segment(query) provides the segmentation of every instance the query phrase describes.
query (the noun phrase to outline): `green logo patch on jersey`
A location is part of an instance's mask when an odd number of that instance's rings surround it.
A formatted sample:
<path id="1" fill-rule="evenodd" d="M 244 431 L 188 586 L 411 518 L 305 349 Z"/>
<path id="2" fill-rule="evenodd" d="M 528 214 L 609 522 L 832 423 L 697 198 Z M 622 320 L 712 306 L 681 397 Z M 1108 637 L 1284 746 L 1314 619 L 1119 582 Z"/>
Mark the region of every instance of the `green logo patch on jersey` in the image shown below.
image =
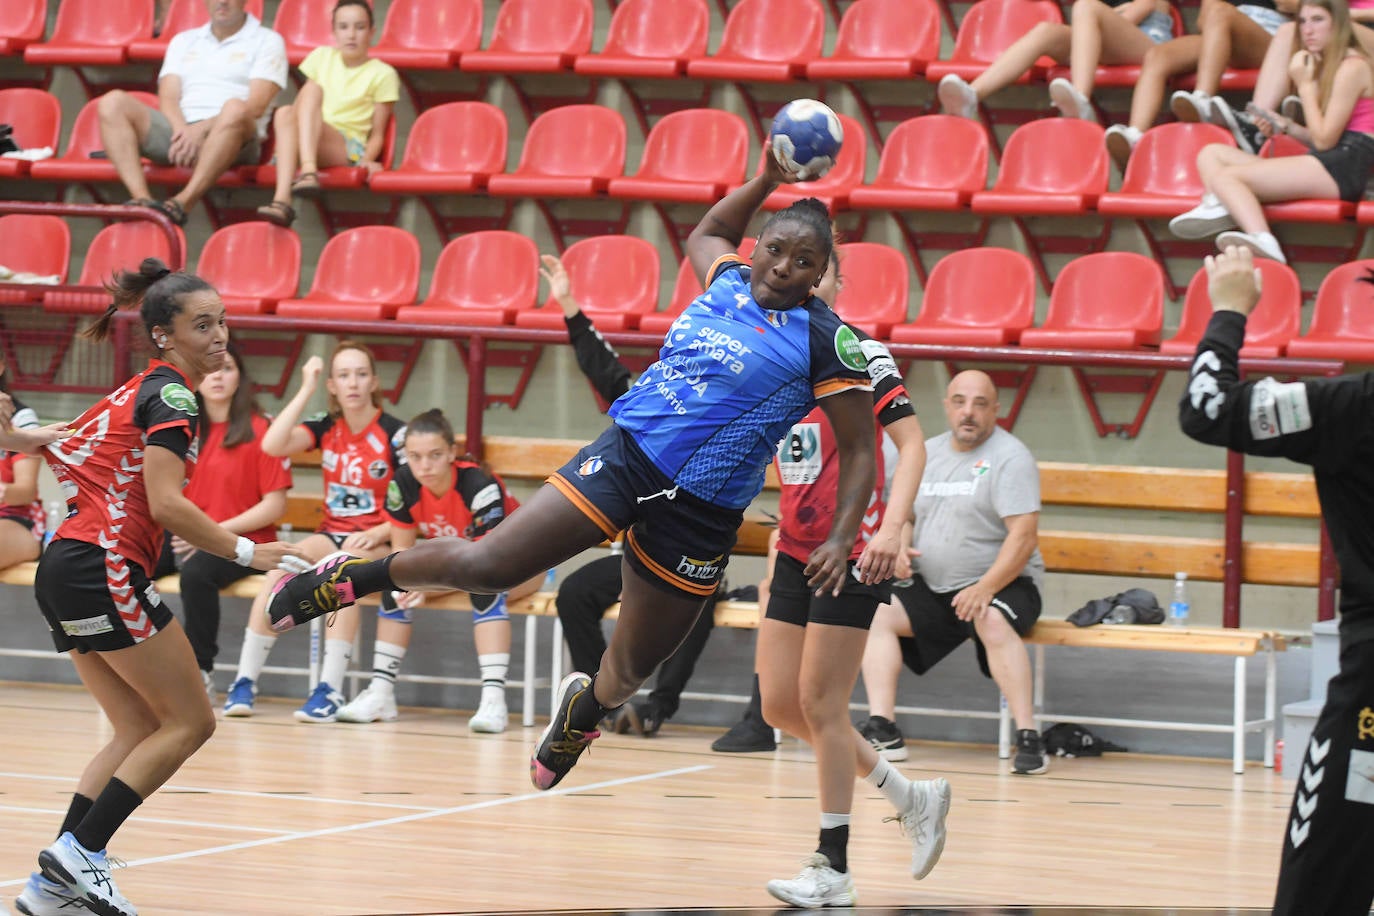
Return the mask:
<path id="1" fill-rule="evenodd" d="M 182 384 L 173 382 L 163 387 L 160 392 L 161 399 L 170 408 L 181 411 L 193 417 L 198 416 L 198 405 L 195 395 Z"/>
<path id="2" fill-rule="evenodd" d="M 388 485 L 386 500 L 386 510 L 394 512 L 401 510 L 404 504 L 404 500 L 398 483 L 393 479 Z"/>
<path id="3" fill-rule="evenodd" d="M 854 331 L 850 327 L 842 325 L 835 334 L 834 343 L 837 356 L 842 364 L 855 371 L 865 371 L 867 367 L 867 359 L 860 341 Z"/>

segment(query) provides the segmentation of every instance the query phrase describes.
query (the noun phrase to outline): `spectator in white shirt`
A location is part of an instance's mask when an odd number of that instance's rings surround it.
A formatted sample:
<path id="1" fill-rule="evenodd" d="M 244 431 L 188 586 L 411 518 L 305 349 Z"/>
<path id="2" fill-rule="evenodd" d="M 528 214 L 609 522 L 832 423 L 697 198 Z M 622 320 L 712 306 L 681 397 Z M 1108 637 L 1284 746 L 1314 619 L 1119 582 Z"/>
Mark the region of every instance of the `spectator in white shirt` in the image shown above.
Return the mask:
<path id="1" fill-rule="evenodd" d="M 104 95 L 98 103 L 103 147 L 131 196 L 130 203 L 160 209 L 177 225 L 184 225 L 187 211 L 209 190 L 222 173 L 235 164 L 256 164 L 260 157 L 260 142 L 265 134 L 269 105 L 286 84 L 287 62 L 283 39 L 245 11 L 245 0 L 206 0 L 211 20 L 205 26 L 177 34 L 170 42 L 158 80 L 159 107 L 153 110 L 119 89 Z M 151 197 L 139 156 L 160 164 L 192 169 L 191 179 L 180 192 L 160 203 Z"/>

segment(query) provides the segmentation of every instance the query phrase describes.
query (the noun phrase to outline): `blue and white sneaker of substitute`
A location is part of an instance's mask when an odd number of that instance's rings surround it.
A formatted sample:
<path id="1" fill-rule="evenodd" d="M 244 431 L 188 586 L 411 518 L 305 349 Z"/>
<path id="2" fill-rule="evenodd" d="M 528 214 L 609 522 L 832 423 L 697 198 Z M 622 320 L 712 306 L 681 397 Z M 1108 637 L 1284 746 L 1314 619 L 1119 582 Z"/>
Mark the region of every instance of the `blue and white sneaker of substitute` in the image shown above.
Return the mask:
<path id="1" fill-rule="evenodd" d="M 62 885 L 48 880 L 39 873 L 34 871 L 30 876 L 25 888 L 15 900 L 16 910 L 25 916 L 68 916 L 72 914 L 88 912 L 82 900 L 75 896 Z M 0 908 L 0 913 L 7 912 Z"/>
<path id="2" fill-rule="evenodd" d="M 224 714 L 228 717 L 252 717 L 254 710 L 254 704 L 256 693 L 256 686 L 253 680 L 245 677 L 240 677 L 233 682 L 229 689 L 224 708 Z"/>
<path id="3" fill-rule="evenodd" d="M 118 891 L 110 875 L 111 866 L 104 851 L 94 852 L 86 849 L 77 842 L 71 832 L 66 832 L 54 843 L 39 854 L 38 861 L 44 878 L 61 886 L 84 903 L 85 907 L 99 916 L 137 916 L 136 908 Z"/>
<path id="4" fill-rule="evenodd" d="M 345 697 L 326 682 L 321 681 L 301 708 L 294 712 L 294 716 L 297 721 L 331 723 L 336 721 L 338 712 L 345 703 Z"/>

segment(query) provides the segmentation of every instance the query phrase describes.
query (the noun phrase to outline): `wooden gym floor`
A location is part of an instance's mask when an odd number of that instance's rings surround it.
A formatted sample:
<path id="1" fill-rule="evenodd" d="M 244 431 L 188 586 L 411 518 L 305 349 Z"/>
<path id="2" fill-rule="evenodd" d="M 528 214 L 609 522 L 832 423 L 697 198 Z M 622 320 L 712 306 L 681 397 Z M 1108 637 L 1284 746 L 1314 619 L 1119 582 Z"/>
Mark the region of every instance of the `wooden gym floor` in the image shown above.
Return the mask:
<path id="1" fill-rule="evenodd" d="M 118 834 L 110 852 L 128 862 L 115 880 L 143 914 L 361 914 L 777 912 L 764 882 L 796 874 L 801 857 L 814 848 L 817 818 L 813 762 L 806 747 L 789 740 L 772 754 L 724 755 L 708 751 L 716 732 L 672 725 L 654 740 L 610 735 L 600 740 L 558 790 L 537 793 L 527 779 L 528 754 L 539 730 L 513 727 L 503 735 L 477 736 L 466 732 L 466 712 L 404 709 L 398 722 L 364 726 L 299 724 L 290 717 L 297 703 L 265 700 L 252 720 L 222 720 L 214 737 Z M 1099 759 L 1055 760 L 1045 777 L 1013 777 L 990 747 L 916 743 L 901 770 L 914 778 L 946 775 L 954 789 L 947 846 L 936 871 L 918 884 L 908 874 L 909 848 L 878 794 L 862 783 L 857 789 L 849 859 L 865 914 L 1025 914 L 1264 911 L 1270 902 L 1292 785 L 1256 764 L 1234 777 L 1227 761 L 1114 755 Z M 76 688 L 0 683 L 0 899 L 10 903 L 60 822 L 80 768 L 107 737 L 107 726 L 88 695 Z"/>

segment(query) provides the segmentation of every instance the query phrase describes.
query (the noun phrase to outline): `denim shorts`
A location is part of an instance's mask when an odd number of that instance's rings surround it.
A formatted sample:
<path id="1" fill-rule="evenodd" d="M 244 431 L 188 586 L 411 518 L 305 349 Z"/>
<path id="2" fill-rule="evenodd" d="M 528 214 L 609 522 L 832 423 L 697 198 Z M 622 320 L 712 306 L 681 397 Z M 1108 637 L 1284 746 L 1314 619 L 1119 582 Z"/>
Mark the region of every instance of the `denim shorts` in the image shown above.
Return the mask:
<path id="1" fill-rule="evenodd" d="M 1155 44 L 1160 44 L 1174 39 L 1174 22 L 1170 15 L 1156 11 L 1147 16 L 1137 27 Z"/>
<path id="2" fill-rule="evenodd" d="M 1355 202 L 1362 200 L 1371 174 L 1374 169 L 1374 136 L 1345 130 L 1335 145 L 1329 149 L 1312 153 L 1325 168 L 1336 182 L 1341 200 Z"/>
<path id="3" fill-rule="evenodd" d="M 1251 4 L 1238 4 L 1236 9 L 1271 35 L 1274 35 L 1281 26 L 1292 21 L 1291 17 L 1271 7 Z"/>

